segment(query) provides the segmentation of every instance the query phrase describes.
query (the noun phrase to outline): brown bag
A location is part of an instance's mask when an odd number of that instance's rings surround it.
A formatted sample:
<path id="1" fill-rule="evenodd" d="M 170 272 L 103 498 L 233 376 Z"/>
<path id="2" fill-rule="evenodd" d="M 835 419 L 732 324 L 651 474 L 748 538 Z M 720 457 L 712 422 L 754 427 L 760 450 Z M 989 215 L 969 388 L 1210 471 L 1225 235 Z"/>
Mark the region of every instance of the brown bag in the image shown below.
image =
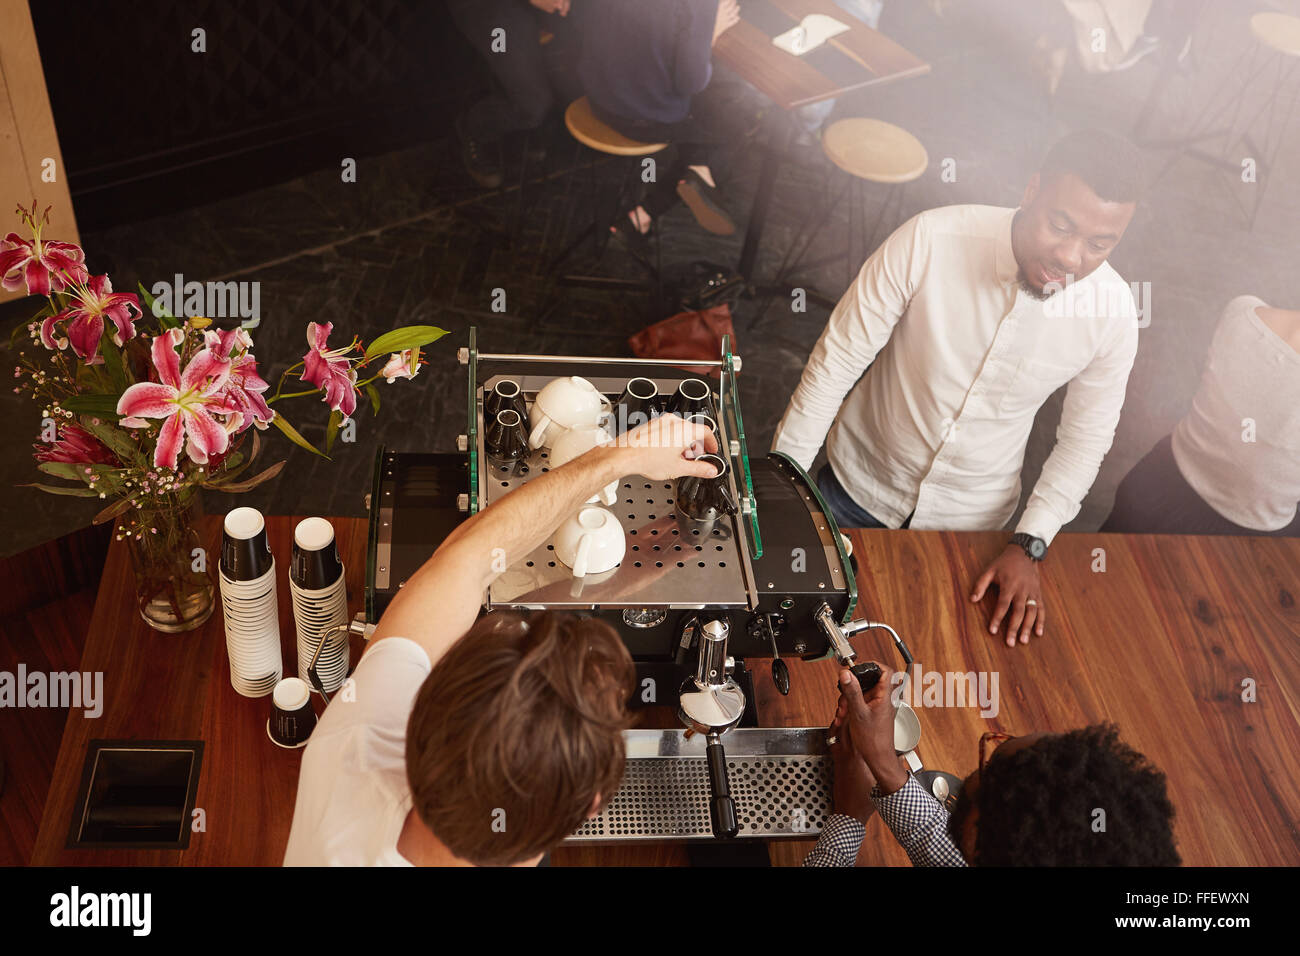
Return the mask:
<path id="1" fill-rule="evenodd" d="M 716 360 L 721 358 L 723 335 L 730 336 L 731 351 L 736 353 L 737 345 L 729 307 L 725 303 L 702 311 L 682 312 L 642 329 L 628 340 L 633 353 L 638 358 Z M 718 366 L 687 368 L 693 374 L 715 376 L 719 374 Z"/>

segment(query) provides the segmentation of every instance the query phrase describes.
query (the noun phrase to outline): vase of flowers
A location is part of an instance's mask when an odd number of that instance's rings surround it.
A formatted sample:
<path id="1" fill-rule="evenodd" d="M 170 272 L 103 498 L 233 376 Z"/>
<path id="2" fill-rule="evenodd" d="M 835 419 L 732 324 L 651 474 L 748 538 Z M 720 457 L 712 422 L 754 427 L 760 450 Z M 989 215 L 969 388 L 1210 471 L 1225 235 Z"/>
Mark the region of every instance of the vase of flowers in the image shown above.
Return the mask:
<path id="1" fill-rule="evenodd" d="M 42 407 L 41 437 L 34 447 L 38 469 L 64 482 L 32 484 L 46 493 L 107 500 L 94 522 L 118 521 L 115 537 L 129 547 L 141 616 L 155 629 L 167 632 L 190 630 L 206 621 L 214 608 L 212 568 L 199 535 L 202 488 L 239 494 L 276 477 L 284 466 L 283 459 L 245 478 L 262 448 L 261 434 L 272 427 L 299 446 L 325 458 L 365 394 L 375 415 L 381 407 L 377 379 L 414 378 L 422 362 L 420 349 L 446 333 L 434 326 L 405 326 L 379 335 L 367 347 L 356 337 L 346 346 L 329 349 L 332 324 L 307 323 L 308 352 L 281 375 L 274 393 L 259 373 L 252 338 L 244 328 L 219 328 L 207 317 L 173 317 L 140 286 L 139 294 L 114 292 L 108 275 L 91 275 L 78 245 L 42 238 L 49 210 L 38 218 L 34 204 L 17 210 L 31 237 L 10 233 L 0 243 L 0 285 L 46 299 L 36 316 L 13 331 L 11 347 L 26 333 L 32 352 L 19 351 L 15 392 L 28 394 Z M 307 441 L 274 406 L 282 400 L 318 396 L 329 409 L 324 450 Z M 289 378 L 296 371 L 308 388 L 285 392 Z M 365 371 L 383 358 L 383 366 L 367 376 Z"/>

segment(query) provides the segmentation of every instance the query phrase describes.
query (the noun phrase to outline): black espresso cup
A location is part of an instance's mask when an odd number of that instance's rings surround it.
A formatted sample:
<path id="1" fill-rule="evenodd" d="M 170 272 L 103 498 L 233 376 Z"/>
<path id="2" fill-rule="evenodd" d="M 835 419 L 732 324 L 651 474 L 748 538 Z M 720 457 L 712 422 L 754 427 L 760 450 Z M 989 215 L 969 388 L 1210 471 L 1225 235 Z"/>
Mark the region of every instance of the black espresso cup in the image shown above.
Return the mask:
<path id="1" fill-rule="evenodd" d="M 323 590 L 335 584 L 344 571 L 338 551 L 333 528 L 327 519 L 314 517 L 305 519 L 295 527 L 293 546 L 291 554 L 290 577 L 292 583 L 305 590 Z"/>
<path id="2" fill-rule="evenodd" d="M 661 415 L 664 408 L 664 397 L 659 394 L 657 386 L 651 379 L 638 377 L 628 381 L 623 392 L 615 403 L 613 410 L 615 427 L 620 434 L 625 431 L 629 431 Z"/>
<path id="3" fill-rule="evenodd" d="M 697 457 L 696 461 L 708 463 L 716 469 L 717 475 L 711 478 L 689 475 L 677 478 L 675 494 L 675 507 L 678 513 L 691 520 L 705 522 L 716 520 L 720 515 L 737 513 L 737 506 L 730 492 L 727 479 L 728 465 L 720 456 L 710 454 Z"/>
<path id="4" fill-rule="evenodd" d="M 680 383 L 668 406 L 668 410 L 685 419 L 696 413 L 701 413 L 717 421 L 717 415 L 714 409 L 710 384 L 701 379 L 686 379 Z"/>
<path id="5" fill-rule="evenodd" d="M 492 389 L 485 392 L 484 399 L 484 421 L 489 423 L 494 421 L 500 411 L 511 409 L 517 412 L 523 420 L 527 420 L 528 416 L 527 403 L 518 382 L 502 378 Z"/>
<path id="6" fill-rule="evenodd" d="M 290 677 L 277 682 L 272 695 L 273 711 L 269 727 L 269 732 L 273 742 L 282 747 L 295 748 L 305 745 L 317 722 L 317 717 L 312 705 L 310 690 L 306 682 L 296 677 Z"/>
<path id="7" fill-rule="evenodd" d="M 259 579 L 273 568 L 273 558 L 267 537 L 264 519 L 260 512 L 250 507 L 240 507 L 229 512 L 224 520 L 220 570 L 231 581 L 254 581 Z"/>
<path id="8" fill-rule="evenodd" d="M 525 419 L 514 408 L 505 408 L 485 427 L 484 442 L 489 457 L 504 461 L 513 461 L 527 457 L 530 451 L 528 426 Z"/>
<path id="9" fill-rule="evenodd" d="M 685 421 L 689 424 L 693 424 L 702 425 L 710 429 L 721 454 L 721 434 L 717 423 L 712 417 L 705 413 L 697 412 L 686 417 Z M 703 442 L 699 442 L 699 451 L 704 453 Z M 693 457 L 689 453 L 686 457 Z"/>

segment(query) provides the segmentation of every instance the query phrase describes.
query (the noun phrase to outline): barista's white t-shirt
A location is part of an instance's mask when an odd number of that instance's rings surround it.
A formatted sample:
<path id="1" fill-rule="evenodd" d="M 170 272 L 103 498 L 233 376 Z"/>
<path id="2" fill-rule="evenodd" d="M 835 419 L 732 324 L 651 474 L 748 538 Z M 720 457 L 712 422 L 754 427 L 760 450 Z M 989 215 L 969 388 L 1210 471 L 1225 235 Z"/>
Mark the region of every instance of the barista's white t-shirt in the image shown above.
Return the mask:
<path id="1" fill-rule="evenodd" d="M 389 637 L 376 642 L 363 656 L 353 675 L 353 701 L 338 693 L 332 698 L 304 750 L 293 819 L 284 866 L 412 866 L 395 848 L 411 805 L 405 765 L 406 728 L 417 693 L 432 667 L 424 648 L 405 638 Z"/>

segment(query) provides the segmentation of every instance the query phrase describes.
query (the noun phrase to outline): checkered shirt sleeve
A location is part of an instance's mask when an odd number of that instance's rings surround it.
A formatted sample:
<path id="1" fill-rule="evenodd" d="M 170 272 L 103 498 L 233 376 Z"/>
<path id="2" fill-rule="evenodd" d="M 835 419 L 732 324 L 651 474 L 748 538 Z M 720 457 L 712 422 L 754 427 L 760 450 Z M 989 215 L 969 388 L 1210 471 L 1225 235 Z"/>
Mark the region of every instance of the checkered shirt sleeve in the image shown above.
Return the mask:
<path id="1" fill-rule="evenodd" d="M 827 867 L 854 866 L 859 849 L 865 833 L 865 825 L 855 818 L 844 814 L 832 813 L 819 835 L 816 845 L 804 860 L 802 865 L 806 867 Z"/>
<path id="2" fill-rule="evenodd" d="M 873 791 L 872 799 L 882 820 L 886 823 L 915 866 L 967 866 L 966 862 L 959 849 L 947 833 L 948 812 L 910 773 L 907 783 L 896 792 L 888 795 L 879 795 L 878 789 Z"/>

